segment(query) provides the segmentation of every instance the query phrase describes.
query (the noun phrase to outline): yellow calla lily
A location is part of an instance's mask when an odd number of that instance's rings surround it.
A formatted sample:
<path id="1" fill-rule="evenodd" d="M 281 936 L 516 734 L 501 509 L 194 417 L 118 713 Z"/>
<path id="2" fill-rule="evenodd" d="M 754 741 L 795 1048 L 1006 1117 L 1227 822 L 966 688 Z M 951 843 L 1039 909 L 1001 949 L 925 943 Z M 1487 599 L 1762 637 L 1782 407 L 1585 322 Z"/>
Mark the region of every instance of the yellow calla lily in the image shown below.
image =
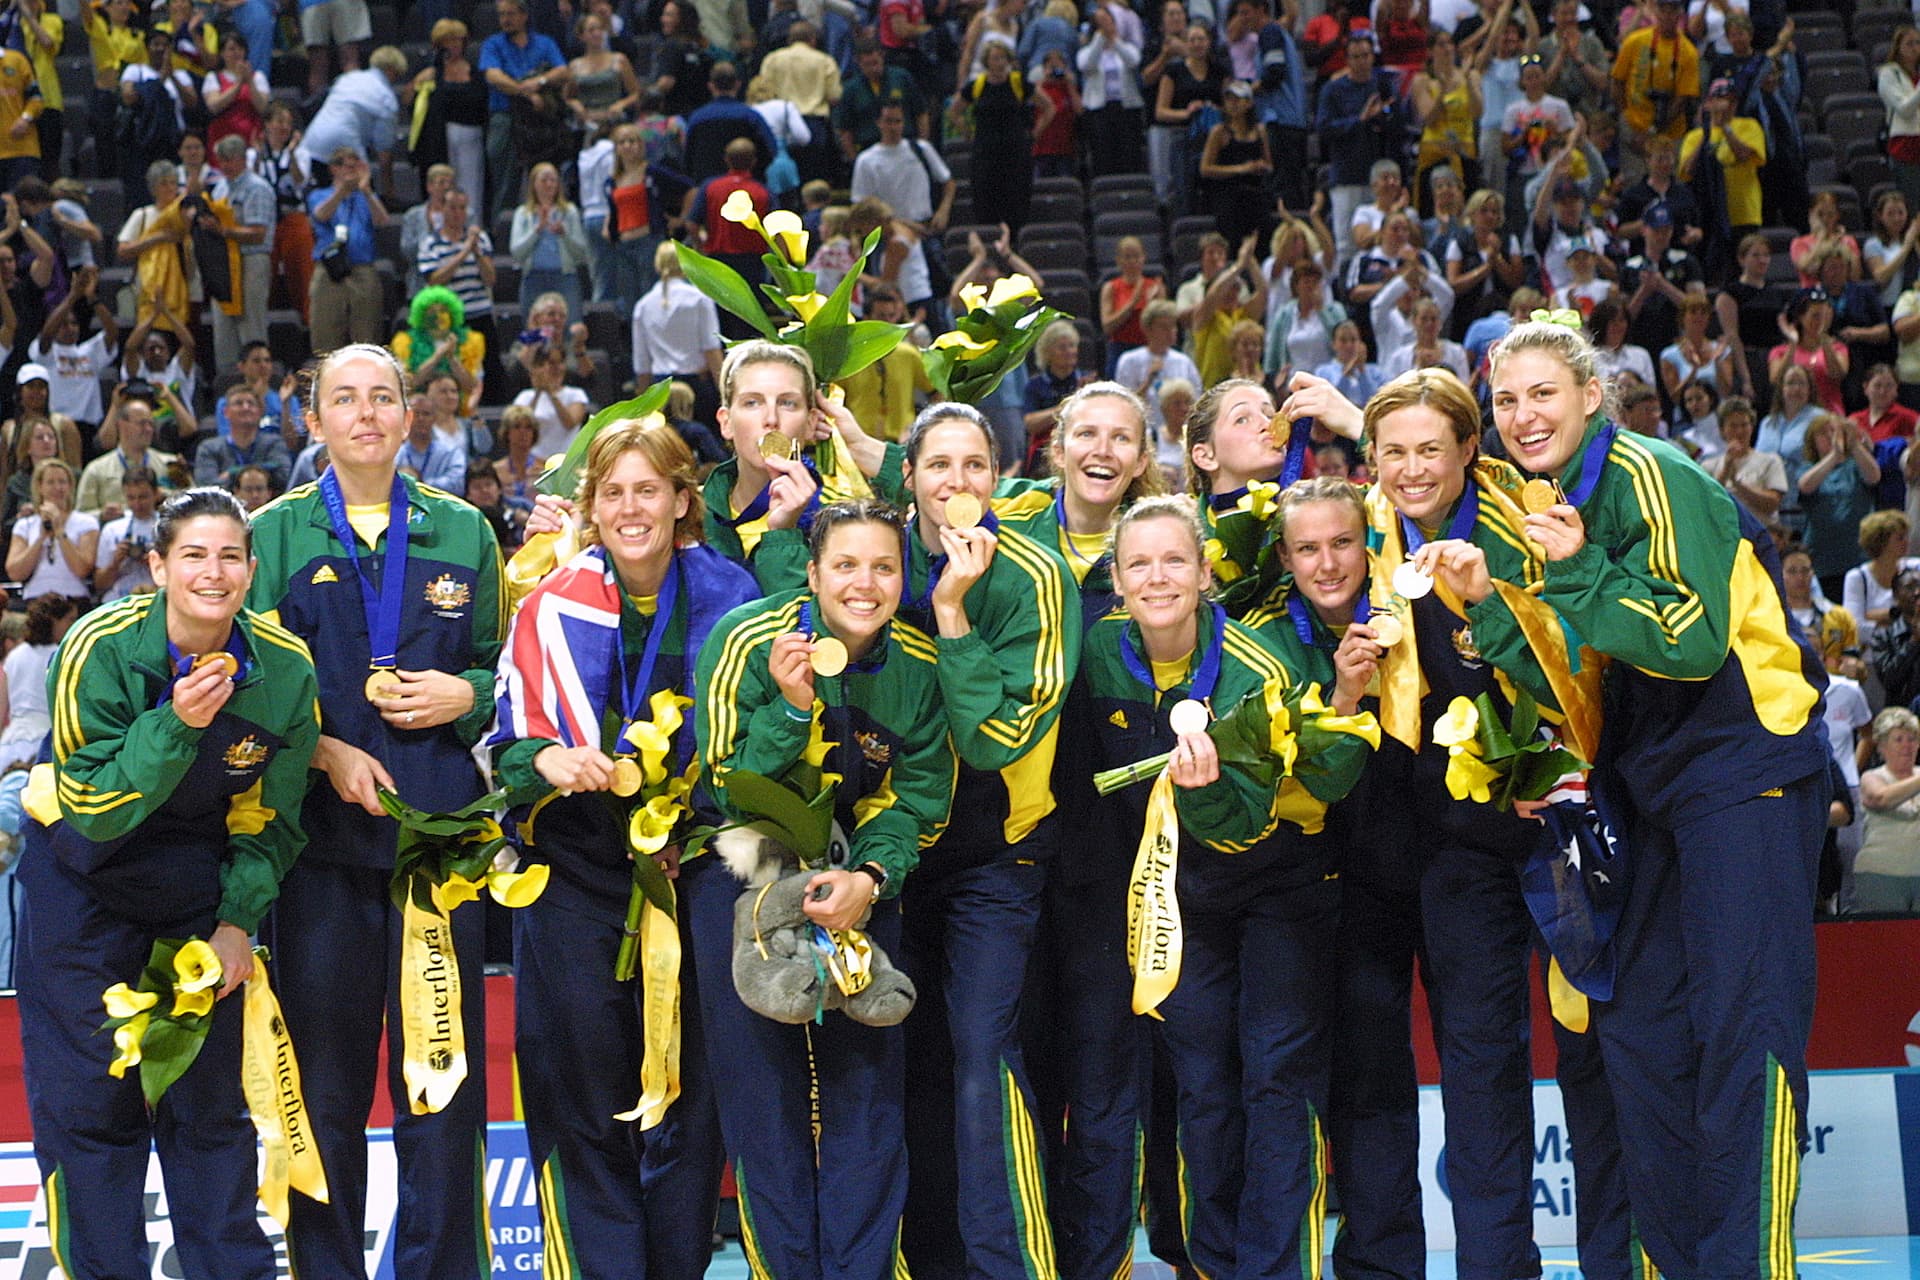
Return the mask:
<path id="1" fill-rule="evenodd" d="M 828 742 L 824 736 L 824 730 L 819 713 L 823 704 L 816 698 L 809 734 L 809 741 L 802 753 L 802 760 L 815 767 L 823 766 L 831 750 L 838 742 Z"/>
<path id="2" fill-rule="evenodd" d="M 788 261 L 797 266 L 804 266 L 807 260 L 808 237 L 799 215 L 789 210 L 777 210 L 769 213 L 762 223 L 761 232 L 775 249 L 784 254 Z"/>
<path id="3" fill-rule="evenodd" d="M 635 807 L 630 816 L 628 838 L 634 852 L 644 855 L 654 854 L 667 845 L 684 807 L 676 798 L 663 794 L 652 798 L 644 805 Z"/>
<path id="4" fill-rule="evenodd" d="M 115 984 L 102 994 L 107 1014 L 111 1019 L 131 1018 L 151 1008 L 158 1002 L 159 996 L 155 992 L 131 990 L 125 982 Z"/>
<path id="5" fill-rule="evenodd" d="M 535 862 L 522 871 L 489 871 L 485 878 L 488 891 L 495 901 L 508 908 L 524 907 L 537 900 L 547 887 L 550 874 L 550 864 Z"/>
<path id="6" fill-rule="evenodd" d="M 1014 274 L 995 281 L 987 300 L 987 307 L 994 308 L 1006 302 L 1027 299 L 1039 299 L 1039 292 L 1033 281 L 1025 274 Z"/>
<path id="7" fill-rule="evenodd" d="M 1456 696 L 1449 704 L 1447 711 L 1434 725 L 1433 740 L 1438 745 L 1450 748 L 1464 748 L 1478 752 L 1471 744 L 1476 744 L 1479 718 L 1477 707 L 1473 701 L 1463 696 Z"/>
<path id="8" fill-rule="evenodd" d="M 1278 505 L 1280 486 L 1276 483 L 1255 480 L 1249 483 L 1246 494 L 1239 501 L 1236 508 L 1249 512 L 1254 519 L 1264 521 Z"/>
<path id="9" fill-rule="evenodd" d="M 556 470 L 565 462 L 565 451 L 559 451 L 550 455 L 543 460 L 541 470 L 543 474 Z"/>
<path id="10" fill-rule="evenodd" d="M 467 902 L 477 900 L 483 881 L 475 880 L 453 873 L 444 882 L 433 887 L 432 896 L 435 903 L 443 913 L 448 913 Z"/>
<path id="11" fill-rule="evenodd" d="M 747 226 L 765 236 L 765 228 L 755 209 L 751 196 L 745 190 L 735 190 L 724 203 L 720 214 L 724 220 Z"/>
<path id="12" fill-rule="evenodd" d="M 1243 576 L 1242 569 L 1228 556 L 1222 540 L 1215 538 L 1208 538 L 1203 549 L 1208 562 L 1212 565 L 1215 576 L 1221 583 L 1229 583 Z"/>
<path id="13" fill-rule="evenodd" d="M 1491 798 L 1490 784 L 1498 780 L 1501 773 L 1487 765 L 1477 756 L 1463 747 L 1449 748 L 1449 758 L 1445 778 L 1445 784 L 1450 795 L 1457 800 L 1470 798 L 1477 803 L 1488 803 Z"/>
<path id="14" fill-rule="evenodd" d="M 998 345 L 998 339 L 989 339 L 984 342 L 978 342 L 960 330 L 952 330 L 937 337 L 932 344 L 935 349 L 957 348 L 959 352 L 958 359 L 966 361 L 978 358 Z"/>
<path id="15" fill-rule="evenodd" d="M 173 963 L 176 975 L 175 991 L 194 992 L 217 988 L 223 980 L 222 968 L 218 955 L 208 943 L 195 939 L 187 942 L 174 954 Z"/>
<path id="16" fill-rule="evenodd" d="M 108 1067 L 109 1074 L 117 1079 L 123 1078 L 128 1069 L 139 1064 L 142 1056 L 141 1050 L 142 1040 L 150 1022 L 150 1014 L 140 1013 L 114 1031 L 114 1040 L 118 1055 Z"/>
<path id="17" fill-rule="evenodd" d="M 979 284 L 969 284 L 961 287 L 960 295 L 967 313 L 984 308 L 987 304 L 987 290 Z"/>
<path id="18" fill-rule="evenodd" d="M 805 295 L 788 295 L 786 300 L 803 322 L 810 322 L 830 300 L 816 291 Z"/>
<path id="19" fill-rule="evenodd" d="M 504 833 L 498 821 L 491 818 L 481 819 L 481 826 L 474 832 L 462 837 L 462 844 L 484 844 L 498 838 L 502 838 Z"/>
<path id="20" fill-rule="evenodd" d="M 173 1007 L 169 1016 L 174 1019 L 186 1017 L 205 1017 L 211 1014 L 215 1005 L 216 993 L 211 990 L 188 991 L 178 989 Z"/>

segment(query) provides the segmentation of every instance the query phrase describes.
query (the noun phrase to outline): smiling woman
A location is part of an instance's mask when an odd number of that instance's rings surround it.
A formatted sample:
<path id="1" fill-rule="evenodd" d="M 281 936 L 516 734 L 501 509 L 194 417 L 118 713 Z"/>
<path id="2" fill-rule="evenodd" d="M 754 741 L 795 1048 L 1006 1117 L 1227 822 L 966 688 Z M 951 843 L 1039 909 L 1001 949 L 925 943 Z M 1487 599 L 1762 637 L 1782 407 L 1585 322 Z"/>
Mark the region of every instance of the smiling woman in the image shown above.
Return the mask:
<path id="1" fill-rule="evenodd" d="M 157 593 L 129 596 L 76 624 L 54 664 L 51 785 L 31 810 L 19 875 L 26 896 L 16 973 L 35 1147 L 48 1188 L 49 1227 L 61 1268 L 73 1274 L 146 1274 L 150 1267 L 140 1209 L 147 1149 L 156 1143 L 169 1196 L 197 1208 L 176 1227 L 182 1264 L 194 1272 L 266 1280 L 275 1275 L 275 1254 L 255 1220 L 255 1132 L 244 1116 L 240 1070 L 242 1001 L 226 999 L 253 971 L 250 939 L 302 844 L 301 803 L 317 731 L 314 665 L 298 638 L 241 607 L 253 570 L 245 513 L 229 494 L 198 488 L 172 498 L 159 513 L 151 559 Z M 99 1035 L 100 993 L 116 983 L 137 984 L 158 939 L 205 939 L 218 961 L 218 996 L 205 1046 L 149 1116 L 137 1077 L 108 1074 L 115 1043 Z"/>
<path id="2" fill-rule="evenodd" d="M 683 1224 L 713 1215 L 721 1148 L 708 1101 L 712 1087 L 699 1035 L 681 1038 L 673 1173 L 642 1181 L 638 1130 L 607 1122 L 633 1105 L 648 1047 L 668 1035 L 650 966 L 646 982 L 621 981 L 616 972 L 633 880 L 630 811 L 645 799 L 618 781 L 642 753 L 630 732 L 656 722 L 659 695 L 694 695 L 693 670 L 700 646 L 721 615 L 759 594 L 748 572 L 700 544 L 701 516 L 694 459 L 678 432 L 658 419 L 617 421 L 602 428 L 589 448 L 578 494 L 584 549 L 542 581 L 516 613 L 500 663 L 494 726 L 486 742 L 493 772 L 530 835 L 525 854 L 553 867 L 548 893 L 514 913 L 516 1037 L 531 1156 L 542 1177 L 541 1215 L 549 1246 L 566 1254 L 569 1272 L 597 1274 L 645 1259 L 650 1270 L 685 1275 L 697 1246 Z M 692 724 L 675 713 L 660 768 L 679 776 L 695 756 Z M 699 997 L 688 973 L 677 978 L 681 1008 L 694 1007 Z M 678 875 L 678 848 L 670 845 L 654 855 L 670 877 Z M 685 912 L 678 923 L 683 952 L 693 946 Z"/>

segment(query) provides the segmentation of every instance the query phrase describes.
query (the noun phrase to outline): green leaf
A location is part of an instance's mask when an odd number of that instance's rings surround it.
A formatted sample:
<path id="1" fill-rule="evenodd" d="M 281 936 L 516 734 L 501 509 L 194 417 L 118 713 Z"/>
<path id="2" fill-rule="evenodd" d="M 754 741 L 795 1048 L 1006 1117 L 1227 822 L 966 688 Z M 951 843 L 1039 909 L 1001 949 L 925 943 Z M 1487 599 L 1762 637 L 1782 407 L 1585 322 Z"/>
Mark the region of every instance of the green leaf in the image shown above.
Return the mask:
<path id="1" fill-rule="evenodd" d="M 749 771 L 732 771 L 725 776 L 724 785 L 730 803 L 733 808 L 756 819 L 767 819 L 793 840 L 792 851 L 803 858 L 816 858 L 825 851 L 827 841 L 824 835 L 816 835 L 818 822 L 804 799 L 782 784 Z"/>
<path id="2" fill-rule="evenodd" d="M 168 1017 L 154 1016 L 142 1038 L 139 1068 L 142 1091 L 149 1108 L 156 1107 L 167 1089 L 191 1066 L 203 1047 L 210 1025 L 210 1019 L 197 1018 L 177 1021 Z"/>
<path id="3" fill-rule="evenodd" d="M 1537 703 L 1530 693 L 1523 687 L 1516 687 L 1511 728 L 1511 737 L 1517 743 L 1536 741 L 1539 722 Z"/>
<path id="4" fill-rule="evenodd" d="M 764 336 L 771 339 L 777 336 L 753 291 L 737 271 L 682 243 L 676 243 L 675 247 L 687 280 L 705 294 L 719 307 L 752 325 Z"/>
<path id="5" fill-rule="evenodd" d="M 541 475 L 535 483 L 540 493 L 571 499 L 577 490 L 579 473 L 584 466 L 588 451 L 597 435 L 607 424 L 632 418 L 641 418 L 660 411 L 665 405 L 670 389 L 670 381 L 660 379 L 636 397 L 601 409 L 580 428 L 559 465 Z M 498 808 L 502 801 L 497 800 L 485 807 L 491 809 Z M 475 806 L 469 806 L 460 813 L 472 811 Z"/>
<path id="6" fill-rule="evenodd" d="M 1515 755 L 1515 746 L 1493 704 L 1489 694 L 1482 693 L 1474 700 L 1479 717 L 1478 734 L 1484 757 L 1489 766 Z"/>
<path id="7" fill-rule="evenodd" d="M 845 349 L 840 366 L 833 380 L 844 379 L 869 367 L 891 353 L 906 336 L 907 327 L 873 320 L 861 320 L 843 328 Z"/>
<path id="8" fill-rule="evenodd" d="M 676 918 L 676 907 L 675 898 L 670 881 L 653 857 L 636 853 L 632 859 L 633 883 L 649 903 L 672 918 Z M 684 846 L 682 856 L 686 856 Z"/>

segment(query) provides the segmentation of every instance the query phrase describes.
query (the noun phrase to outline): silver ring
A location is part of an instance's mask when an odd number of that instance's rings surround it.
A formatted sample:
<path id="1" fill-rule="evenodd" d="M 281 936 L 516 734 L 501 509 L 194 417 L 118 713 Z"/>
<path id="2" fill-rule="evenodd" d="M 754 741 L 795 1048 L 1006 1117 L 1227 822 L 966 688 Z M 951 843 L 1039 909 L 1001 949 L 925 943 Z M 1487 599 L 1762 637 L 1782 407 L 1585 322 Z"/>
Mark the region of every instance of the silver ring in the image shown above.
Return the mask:
<path id="1" fill-rule="evenodd" d="M 413 711 L 406 712 L 406 721 L 411 724 L 416 720 L 417 713 Z"/>

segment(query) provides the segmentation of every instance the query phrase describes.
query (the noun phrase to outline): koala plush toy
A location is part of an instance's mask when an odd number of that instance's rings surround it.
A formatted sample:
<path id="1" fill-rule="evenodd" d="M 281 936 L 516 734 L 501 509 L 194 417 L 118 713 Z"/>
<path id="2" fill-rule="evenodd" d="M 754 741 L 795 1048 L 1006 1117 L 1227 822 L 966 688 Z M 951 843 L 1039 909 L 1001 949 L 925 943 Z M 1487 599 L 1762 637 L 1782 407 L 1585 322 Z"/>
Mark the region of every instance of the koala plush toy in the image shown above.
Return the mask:
<path id="1" fill-rule="evenodd" d="M 906 975 L 894 967 L 884 951 L 868 939 L 871 981 L 854 996 L 846 996 L 816 960 L 813 923 L 804 913 L 808 884 L 814 873 L 801 869 L 797 858 L 782 845 L 748 828 L 725 833 L 714 841 L 713 850 L 745 886 L 734 908 L 733 979 L 742 1002 L 751 1010 L 780 1023 L 800 1024 L 812 1021 L 819 1010 L 840 1010 L 856 1021 L 869 1026 L 893 1026 L 904 1020 L 916 1001 L 916 990 Z"/>

